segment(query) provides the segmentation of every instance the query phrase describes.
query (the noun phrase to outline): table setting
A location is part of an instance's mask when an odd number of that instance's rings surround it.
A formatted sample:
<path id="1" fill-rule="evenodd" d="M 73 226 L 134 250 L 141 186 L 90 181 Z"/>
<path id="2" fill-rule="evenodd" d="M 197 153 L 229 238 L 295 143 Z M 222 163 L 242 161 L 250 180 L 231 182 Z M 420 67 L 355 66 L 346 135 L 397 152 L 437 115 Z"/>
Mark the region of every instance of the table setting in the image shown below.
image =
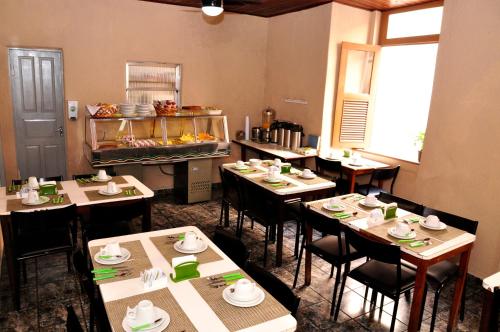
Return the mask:
<path id="1" fill-rule="evenodd" d="M 97 174 L 92 176 L 88 177 L 79 178 L 75 180 L 79 187 L 83 187 L 100 186 L 104 185 L 110 181 L 112 181 L 117 184 L 127 184 L 128 182 L 121 176 L 111 176 L 107 174 L 105 170 L 99 170 Z"/>

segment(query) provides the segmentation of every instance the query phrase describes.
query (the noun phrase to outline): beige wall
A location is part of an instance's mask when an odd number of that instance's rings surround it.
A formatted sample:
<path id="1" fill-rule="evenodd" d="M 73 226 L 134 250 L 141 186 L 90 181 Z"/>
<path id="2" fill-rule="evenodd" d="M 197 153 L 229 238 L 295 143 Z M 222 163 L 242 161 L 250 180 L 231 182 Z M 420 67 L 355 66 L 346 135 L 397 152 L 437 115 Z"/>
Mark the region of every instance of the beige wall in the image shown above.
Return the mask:
<path id="1" fill-rule="evenodd" d="M 134 0 L 15 0 L 3 0 L 0 12 L 0 44 L 4 48 L 0 53 L 0 133 L 4 148 L 5 164 L 8 180 L 17 177 L 11 100 L 7 61 L 7 46 L 58 48 L 63 50 L 64 63 L 65 99 L 80 101 L 80 119 L 76 122 L 67 122 L 68 175 L 91 170 L 82 153 L 84 132 L 83 105 L 99 102 L 120 102 L 125 100 L 125 64 L 127 60 L 182 63 L 183 67 L 183 104 L 217 105 L 228 114 L 230 135 L 243 128 L 245 114 L 258 114 L 263 107 L 267 32 L 267 19 L 243 15 L 226 15 L 216 24 L 205 20 L 198 9 L 150 3 Z M 159 181 L 168 181 L 165 176 Z"/>

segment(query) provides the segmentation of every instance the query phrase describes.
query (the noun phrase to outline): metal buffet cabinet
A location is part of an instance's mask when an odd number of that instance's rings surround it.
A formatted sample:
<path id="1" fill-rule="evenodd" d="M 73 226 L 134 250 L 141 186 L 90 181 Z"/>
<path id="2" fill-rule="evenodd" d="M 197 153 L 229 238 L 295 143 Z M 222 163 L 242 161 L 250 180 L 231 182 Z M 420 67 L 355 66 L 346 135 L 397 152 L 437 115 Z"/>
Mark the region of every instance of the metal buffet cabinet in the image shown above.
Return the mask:
<path id="1" fill-rule="evenodd" d="M 86 141 L 84 145 L 85 154 L 92 167 L 102 167 L 127 164 L 165 164 L 181 162 L 186 169 L 181 171 L 181 165 L 176 165 L 175 190 L 181 189 L 188 202 L 210 199 L 211 190 L 211 172 L 208 172 L 208 178 L 204 180 L 195 174 L 198 169 L 211 169 L 211 158 L 230 156 L 230 145 L 227 124 L 227 119 L 225 115 L 178 115 L 176 116 L 129 117 L 94 118 L 87 116 L 85 123 Z M 205 165 L 200 167 L 200 162 Z"/>

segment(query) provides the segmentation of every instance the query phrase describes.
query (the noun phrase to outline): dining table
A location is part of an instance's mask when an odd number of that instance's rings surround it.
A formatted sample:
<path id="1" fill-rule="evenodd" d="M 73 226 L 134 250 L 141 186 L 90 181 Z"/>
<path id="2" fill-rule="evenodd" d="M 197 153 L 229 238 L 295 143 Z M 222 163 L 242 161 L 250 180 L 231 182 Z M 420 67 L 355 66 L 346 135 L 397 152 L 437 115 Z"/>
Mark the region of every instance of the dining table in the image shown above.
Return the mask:
<path id="1" fill-rule="evenodd" d="M 401 246 L 401 258 L 417 267 L 415 284 L 408 325 L 408 331 L 418 331 L 421 308 L 423 304 L 426 281 L 426 275 L 428 267 L 439 262 L 459 257 L 459 267 L 452 304 L 449 315 L 447 329 L 449 331 L 453 331 L 456 324 L 467 272 L 470 255 L 476 236 L 448 225 L 445 230 L 430 230 L 422 226 L 424 217 L 413 214 L 398 207 L 395 218 L 384 219 L 380 222 L 373 222 L 369 213 L 374 209 L 387 206 L 379 201 L 376 207 L 363 205 L 365 196 L 358 194 L 349 194 L 341 196 L 337 196 L 341 204 L 345 205 L 347 212 L 342 216 L 325 209 L 324 205 L 330 198 L 313 201 L 305 203 L 313 212 L 335 219 L 339 219 L 342 226 L 352 228 L 377 241 L 396 244 Z M 403 243 L 389 234 L 389 228 L 396 226 L 401 221 L 411 223 L 416 233 L 416 238 L 428 238 L 432 239 L 425 246 L 411 247 L 409 243 Z M 305 284 L 309 285 L 311 281 L 311 253 L 306 251 L 305 264 Z M 311 226 L 306 224 L 305 236 L 310 243 L 313 233 Z"/>
<path id="2" fill-rule="evenodd" d="M 142 224 L 142 231 L 149 231 L 151 228 L 151 200 L 154 196 L 154 192 L 136 178 L 130 175 L 112 176 L 109 180 L 116 183 L 116 187 L 122 189 L 121 194 L 111 195 L 102 195 L 97 192 L 107 188 L 107 182 L 77 180 L 57 181 L 56 186 L 58 190 L 57 195 L 63 198 L 63 202 L 52 202 L 50 199 L 47 203 L 39 205 L 26 205 L 22 203 L 22 199 L 16 195 L 17 188 L 10 186 L 4 187 L 0 187 L 0 218 L 4 247 L 4 251 L 7 264 L 10 285 L 13 292 L 15 292 L 17 280 L 15 276 L 15 260 L 13 252 L 13 243 L 10 224 L 10 215 L 12 211 L 32 212 L 38 210 L 62 208 L 71 204 L 76 204 L 78 214 L 84 216 L 88 215 L 90 206 L 101 204 L 119 205 L 124 204 L 128 201 L 141 200 L 145 201 L 145 209 Z M 13 300 L 17 297 L 13 295 Z"/>
<path id="3" fill-rule="evenodd" d="M 225 300 L 223 294 L 229 282 L 220 287 L 210 281 L 223 276 L 238 274 L 242 277 L 251 278 L 210 240 L 208 236 L 195 226 L 186 226 L 161 230 L 93 240 L 88 243 L 88 248 L 91 253 L 94 270 L 104 267 L 97 262 L 95 254 L 109 243 L 118 243 L 121 248 L 128 248 L 132 254 L 121 264 L 103 266 L 110 268 L 126 268 L 132 271 L 130 275 L 98 281 L 98 285 L 110 325 L 113 331 L 122 331 L 128 307 L 132 308 L 143 300 L 150 300 L 155 307 L 165 310 L 170 316 L 167 331 L 243 331 L 247 332 L 270 331 L 295 331 L 298 323 L 286 308 L 264 290 L 265 296 L 262 303 L 249 307 L 237 307 Z M 194 232 L 200 240 L 207 244 L 207 249 L 195 255 L 198 263 L 197 270 L 200 275 L 175 283 L 169 275 L 177 269 L 172 267 L 174 258 L 185 256 L 187 254 L 176 251 L 174 244 L 188 232 Z M 156 278 L 162 282 L 145 287 L 144 280 L 139 277 L 142 269 L 159 269 L 164 274 L 164 278 Z M 163 325 L 156 330 L 163 330 Z"/>
<path id="4" fill-rule="evenodd" d="M 276 266 L 280 267 L 282 263 L 283 247 L 283 226 L 285 219 L 285 212 L 286 206 L 290 201 L 297 200 L 305 200 L 311 197 L 322 197 L 330 194 L 337 184 L 319 176 L 309 179 L 301 178 L 302 170 L 292 167 L 289 173 L 282 173 L 279 177 L 284 185 L 280 186 L 265 182 L 269 168 L 274 162 L 270 160 L 264 160 L 258 165 L 252 166 L 247 162 L 247 169 L 237 169 L 235 163 L 231 163 L 223 164 L 224 170 L 231 172 L 247 183 L 264 189 L 270 199 L 275 202 L 277 220 L 276 249 Z"/>

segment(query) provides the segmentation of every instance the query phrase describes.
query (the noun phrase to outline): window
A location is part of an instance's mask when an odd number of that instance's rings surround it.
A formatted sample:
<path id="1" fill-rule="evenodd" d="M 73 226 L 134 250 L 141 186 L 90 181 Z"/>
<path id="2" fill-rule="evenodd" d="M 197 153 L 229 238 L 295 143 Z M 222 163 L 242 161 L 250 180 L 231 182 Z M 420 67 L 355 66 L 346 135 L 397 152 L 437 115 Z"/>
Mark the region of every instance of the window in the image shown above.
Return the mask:
<path id="1" fill-rule="evenodd" d="M 178 106 L 181 104 L 180 96 L 181 68 L 179 64 L 156 63 L 148 62 L 128 62 L 126 66 L 126 93 L 128 102 L 136 104 L 152 104 L 154 100 L 174 100 Z"/>
<path id="2" fill-rule="evenodd" d="M 368 150 L 389 156 L 412 161 L 418 161 L 418 148 L 417 139 L 426 129 L 434 76 L 442 12 L 441 2 L 431 4 L 435 7 L 421 9 L 421 5 L 413 10 L 389 12 L 384 14 L 381 31 L 385 33 L 381 38 L 382 47 L 378 72 L 377 92 L 375 96 Z"/>

